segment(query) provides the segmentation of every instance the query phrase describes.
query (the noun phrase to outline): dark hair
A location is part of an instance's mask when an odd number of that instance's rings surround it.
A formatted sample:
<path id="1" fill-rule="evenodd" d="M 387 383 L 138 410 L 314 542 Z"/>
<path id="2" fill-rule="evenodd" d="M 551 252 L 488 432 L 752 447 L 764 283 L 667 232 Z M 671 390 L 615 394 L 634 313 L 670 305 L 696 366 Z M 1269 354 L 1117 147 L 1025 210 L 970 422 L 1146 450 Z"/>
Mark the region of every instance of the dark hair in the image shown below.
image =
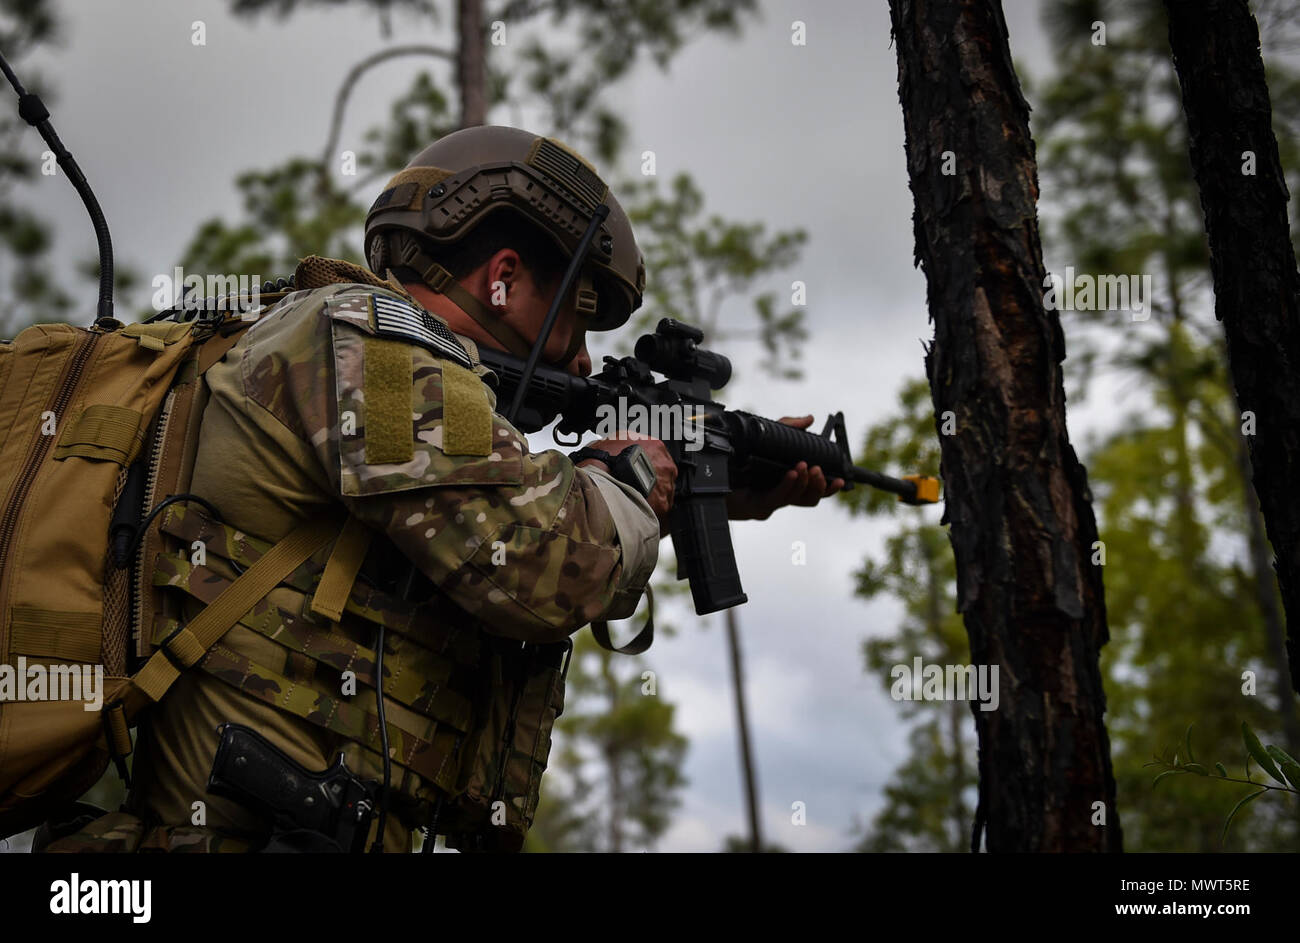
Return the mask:
<path id="1" fill-rule="evenodd" d="M 511 214 L 498 212 L 487 217 L 463 239 L 453 245 L 442 245 L 426 239 L 419 240 L 424 251 L 441 264 L 457 279 L 464 278 L 486 262 L 501 249 L 512 248 L 519 254 L 522 266 L 528 270 L 539 289 L 545 291 L 557 285 L 567 265 L 567 260 L 553 241 L 536 227 Z M 403 281 L 420 282 L 419 274 L 405 266 L 393 266 L 393 272 Z"/>

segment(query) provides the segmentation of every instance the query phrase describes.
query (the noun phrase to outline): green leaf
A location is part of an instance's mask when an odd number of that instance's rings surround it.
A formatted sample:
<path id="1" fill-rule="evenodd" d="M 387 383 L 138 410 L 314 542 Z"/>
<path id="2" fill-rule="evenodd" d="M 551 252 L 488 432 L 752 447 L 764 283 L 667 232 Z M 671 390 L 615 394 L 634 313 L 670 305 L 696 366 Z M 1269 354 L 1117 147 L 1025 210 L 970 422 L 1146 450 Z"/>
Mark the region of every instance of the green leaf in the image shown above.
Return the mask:
<path id="1" fill-rule="evenodd" d="M 1228 774 L 1226 769 L 1222 763 L 1216 763 L 1215 765 L 1222 778 L 1227 778 Z"/>
<path id="2" fill-rule="evenodd" d="M 1288 762 L 1293 764 L 1300 765 L 1300 760 L 1297 760 L 1279 747 L 1273 746 L 1269 746 L 1267 749 L 1271 755 L 1278 761 L 1279 767 Z"/>
<path id="3" fill-rule="evenodd" d="M 1281 770 L 1296 790 L 1300 790 L 1300 764 L 1292 763 L 1286 763 L 1281 765 Z"/>
<path id="4" fill-rule="evenodd" d="M 1196 763 L 1188 763 L 1183 767 L 1187 770 L 1201 776 L 1208 776 L 1209 772 L 1207 768 L 1200 764 Z"/>
<path id="5" fill-rule="evenodd" d="M 1274 759 L 1293 788 L 1300 789 L 1300 765 L 1286 753 L 1278 747 L 1270 745 L 1265 748 L 1270 756 Z"/>
<path id="6" fill-rule="evenodd" d="M 1269 790 L 1265 789 L 1261 789 L 1241 799 L 1234 807 L 1227 818 L 1221 839 L 1221 845 L 1226 839 L 1227 833 L 1232 820 L 1240 809 L 1248 803 Z"/>
<path id="7" fill-rule="evenodd" d="M 1194 724 L 1190 724 L 1185 735 L 1185 743 L 1187 754 L 1188 762 L 1194 762 L 1194 756 L 1191 745 L 1191 732 Z"/>
<path id="8" fill-rule="evenodd" d="M 1266 751 L 1258 738 L 1247 724 L 1243 721 L 1242 726 L 1244 742 L 1250 754 L 1262 768 L 1266 772 L 1280 784 L 1287 785 L 1287 781 L 1278 770 L 1272 759 Z"/>
<path id="9" fill-rule="evenodd" d="M 1178 769 L 1171 769 L 1161 773 L 1153 780 L 1153 788 L 1164 778 L 1173 775 L 1183 771 Z"/>

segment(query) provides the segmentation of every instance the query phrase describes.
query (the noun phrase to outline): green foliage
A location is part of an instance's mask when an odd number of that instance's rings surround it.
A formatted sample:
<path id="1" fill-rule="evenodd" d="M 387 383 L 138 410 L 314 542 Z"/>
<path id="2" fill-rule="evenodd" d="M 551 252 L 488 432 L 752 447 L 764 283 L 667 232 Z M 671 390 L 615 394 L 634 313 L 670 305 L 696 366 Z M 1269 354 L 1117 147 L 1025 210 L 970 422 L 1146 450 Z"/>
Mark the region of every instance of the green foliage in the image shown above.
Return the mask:
<path id="1" fill-rule="evenodd" d="M 1192 725 L 1188 727 L 1184 740 L 1186 761 L 1180 762 L 1177 752 L 1156 757 L 1155 761 L 1144 765 L 1161 767 L 1162 771 L 1153 780 L 1153 787 L 1167 778 L 1187 773 L 1220 781 L 1247 784 L 1257 788 L 1241 797 L 1233 807 L 1225 820 L 1220 838 L 1220 844 L 1225 846 L 1231 824 L 1240 811 L 1249 803 L 1267 792 L 1281 792 L 1300 797 L 1300 764 L 1282 749 L 1273 745 L 1264 746 L 1249 725 L 1243 722 L 1240 727 L 1247 755 L 1244 778 L 1230 777 L 1226 768 L 1221 762 L 1214 763 L 1218 776 L 1212 776 L 1207 768 L 1195 762 L 1191 744 Z M 1252 757 L 1280 786 L 1257 782 L 1250 777 L 1249 763 Z"/>

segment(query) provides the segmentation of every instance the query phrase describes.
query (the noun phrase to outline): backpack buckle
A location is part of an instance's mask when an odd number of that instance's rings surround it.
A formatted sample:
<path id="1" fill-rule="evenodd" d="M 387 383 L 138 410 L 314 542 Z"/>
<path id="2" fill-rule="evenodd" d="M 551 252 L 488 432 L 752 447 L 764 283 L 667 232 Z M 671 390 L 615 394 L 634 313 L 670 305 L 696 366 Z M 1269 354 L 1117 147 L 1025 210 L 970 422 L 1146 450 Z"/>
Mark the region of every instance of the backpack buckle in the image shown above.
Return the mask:
<path id="1" fill-rule="evenodd" d="M 180 672 L 184 672 L 191 666 L 184 663 L 171 649 L 171 644 L 181 632 L 186 630 L 186 623 L 180 622 L 176 628 L 159 643 L 158 648 L 169 662 Z"/>
<path id="2" fill-rule="evenodd" d="M 117 771 L 127 788 L 131 788 L 131 780 L 125 759 L 132 751 L 129 728 L 126 718 L 124 702 L 120 698 L 104 706 L 100 716 L 108 751 Z M 125 739 L 125 749 L 121 742 Z"/>

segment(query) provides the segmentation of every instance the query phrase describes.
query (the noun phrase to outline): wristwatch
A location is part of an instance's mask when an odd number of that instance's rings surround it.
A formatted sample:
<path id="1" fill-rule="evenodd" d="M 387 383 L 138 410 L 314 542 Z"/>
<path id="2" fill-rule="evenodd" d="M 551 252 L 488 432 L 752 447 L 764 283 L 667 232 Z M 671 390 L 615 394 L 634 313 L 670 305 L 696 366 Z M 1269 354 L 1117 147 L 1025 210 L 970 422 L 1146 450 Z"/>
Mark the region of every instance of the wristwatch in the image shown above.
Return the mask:
<path id="1" fill-rule="evenodd" d="M 657 475 L 647 453 L 638 445 L 631 445 L 615 455 L 603 450 L 587 446 L 569 454 L 569 458 L 575 465 L 586 459 L 596 459 L 606 464 L 615 479 L 630 486 L 644 497 L 648 497 L 657 482 Z"/>

